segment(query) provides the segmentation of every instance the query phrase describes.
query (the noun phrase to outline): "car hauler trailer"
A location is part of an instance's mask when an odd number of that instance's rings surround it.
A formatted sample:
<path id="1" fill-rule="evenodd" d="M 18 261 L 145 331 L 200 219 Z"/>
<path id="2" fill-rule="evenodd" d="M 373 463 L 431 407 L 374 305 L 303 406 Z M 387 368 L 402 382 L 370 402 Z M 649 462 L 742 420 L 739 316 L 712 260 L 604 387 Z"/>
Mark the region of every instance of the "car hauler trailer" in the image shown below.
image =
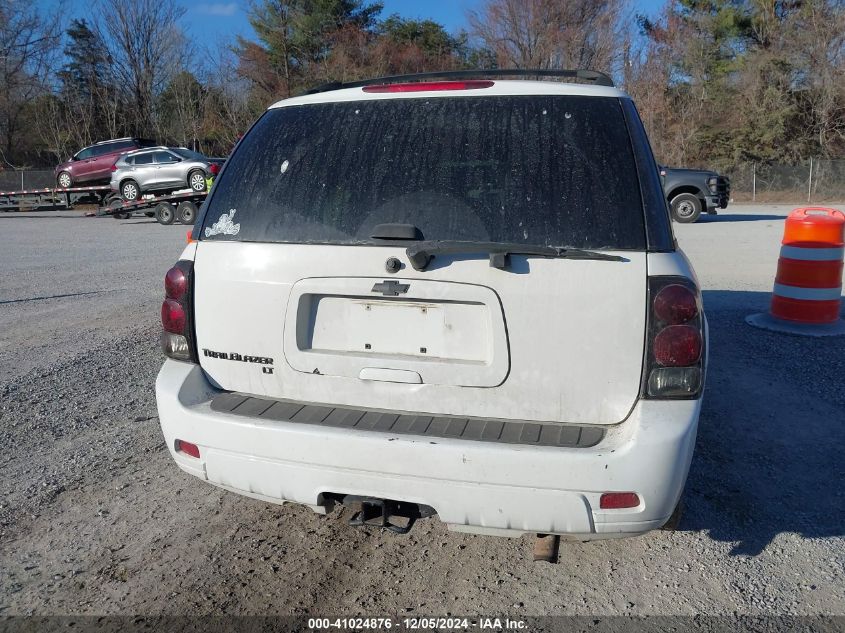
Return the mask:
<path id="1" fill-rule="evenodd" d="M 207 195 L 207 191 L 199 192 L 191 190 L 183 190 L 168 194 L 157 196 L 148 196 L 136 201 L 126 201 L 119 197 L 110 197 L 98 211 L 96 215 L 109 215 L 117 219 L 128 219 L 136 213 L 142 213 L 149 217 L 154 217 L 159 224 L 168 225 L 176 221 L 185 225 L 193 225 L 196 219 L 199 208 Z"/>
<path id="2" fill-rule="evenodd" d="M 82 199 L 95 197 L 100 205 L 105 204 L 110 192 L 110 185 L 83 187 L 59 188 L 50 187 L 46 188 L 25 189 L 10 191 L 0 191 L 0 211 L 38 210 L 51 209 L 70 209 Z"/>

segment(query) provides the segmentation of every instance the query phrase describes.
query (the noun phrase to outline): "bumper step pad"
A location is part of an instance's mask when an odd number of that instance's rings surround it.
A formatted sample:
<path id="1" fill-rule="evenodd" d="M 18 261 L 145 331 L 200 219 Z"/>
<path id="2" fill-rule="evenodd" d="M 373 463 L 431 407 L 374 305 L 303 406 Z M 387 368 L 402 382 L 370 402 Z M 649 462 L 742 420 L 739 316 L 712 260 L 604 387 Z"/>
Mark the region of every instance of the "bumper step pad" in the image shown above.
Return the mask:
<path id="1" fill-rule="evenodd" d="M 271 421 L 280 421 L 359 430 L 369 430 L 390 433 L 524 445 L 569 448 L 586 448 L 594 446 L 603 439 L 605 432 L 601 427 L 486 419 L 420 415 L 420 414 L 325 406 L 290 401 L 259 398 L 235 392 L 225 392 L 211 400 L 211 410 L 218 412 Z"/>

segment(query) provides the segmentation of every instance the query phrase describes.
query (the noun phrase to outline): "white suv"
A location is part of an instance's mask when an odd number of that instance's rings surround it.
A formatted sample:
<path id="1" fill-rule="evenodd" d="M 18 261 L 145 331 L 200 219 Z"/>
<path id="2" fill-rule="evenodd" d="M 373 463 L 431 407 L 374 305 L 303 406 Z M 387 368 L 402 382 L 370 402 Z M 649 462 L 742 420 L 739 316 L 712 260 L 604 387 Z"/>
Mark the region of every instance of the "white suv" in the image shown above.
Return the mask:
<path id="1" fill-rule="evenodd" d="M 506 73 L 485 72 L 392 78 L 326 88 L 272 105 L 241 141 L 218 178 L 180 261 L 166 275 L 162 342 L 167 357 L 155 384 L 162 432 L 178 467 L 219 487 L 270 502 L 304 504 L 323 514 L 339 503 L 357 507 L 352 524 L 376 524 L 403 533 L 418 518 L 435 514 L 453 530 L 508 536 L 530 533 L 558 534 L 584 540 L 640 534 L 665 525 L 680 499 L 695 442 L 705 370 L 706 324 L 695 274 L 674 240 L 656 164 L 634 104 L 602 74 L 588 71 L 545 72 L 591 83 L 485 79 Z"/>

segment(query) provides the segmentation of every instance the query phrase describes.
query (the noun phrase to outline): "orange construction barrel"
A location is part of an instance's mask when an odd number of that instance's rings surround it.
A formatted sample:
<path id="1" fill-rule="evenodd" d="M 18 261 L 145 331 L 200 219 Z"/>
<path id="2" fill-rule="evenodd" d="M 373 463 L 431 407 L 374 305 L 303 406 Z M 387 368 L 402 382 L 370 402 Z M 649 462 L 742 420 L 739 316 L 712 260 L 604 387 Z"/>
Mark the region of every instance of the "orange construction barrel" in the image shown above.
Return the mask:
<path id="1" fill-rule="evenodd" d="M 804 207 L 793 210 L 786 219 L 783 244 L 803 244 L 810 245 L 817 244 L 821 247 L 834 246 L 842 247 L 845 239 L 845 214 L 837 209 L 822 207 Z"/>
<path id="2" fill-rule="evenodd" d="M 769 314 L 750 315 L 746 320 L 751 324 L 769 329 L 814 335 L 845 334 L 845 323 L 839 318 L 841 303 L 843 264 L 845 249 L 845 214 L 835 209 L 820 207 L 803 207 L 795 210 L 787 217 Z"/>

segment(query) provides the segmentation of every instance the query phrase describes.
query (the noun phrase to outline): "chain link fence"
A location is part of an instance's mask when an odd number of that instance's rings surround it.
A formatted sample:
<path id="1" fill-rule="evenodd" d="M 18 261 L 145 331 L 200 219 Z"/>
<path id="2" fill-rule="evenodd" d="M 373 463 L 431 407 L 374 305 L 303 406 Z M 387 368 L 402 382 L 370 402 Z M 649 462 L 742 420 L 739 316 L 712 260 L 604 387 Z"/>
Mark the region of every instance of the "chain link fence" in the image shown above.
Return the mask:
<path id="1" fill-rule="evenodd" d="M 47 188 L 55 186 L 55 178 L 53 170 L 2 170 L 0 173 L 0 191 L 15 191 Z"/>
<path id="2" fill-rule="evenodd" d="M 831 203 L 845 203 L 845 160 L 827 160 L 811 158 L 794 165 L 743 163 L 721 171 L 731 179 L 731 197 L 734 202 Z M 2 170 L 0 174 L 0 191 L 14 191 L 46 188 L 55 186 L 54 172 L 50 170 Z"/>
<path id="3" fill-rule="evenodd" d="M 731 178 L 731 197 L 736 202 L 830 203 L 845 201 L 845 160 L 831 160 L 811 158 L 794 165 L 742 163 L 724 171 Z"/>

